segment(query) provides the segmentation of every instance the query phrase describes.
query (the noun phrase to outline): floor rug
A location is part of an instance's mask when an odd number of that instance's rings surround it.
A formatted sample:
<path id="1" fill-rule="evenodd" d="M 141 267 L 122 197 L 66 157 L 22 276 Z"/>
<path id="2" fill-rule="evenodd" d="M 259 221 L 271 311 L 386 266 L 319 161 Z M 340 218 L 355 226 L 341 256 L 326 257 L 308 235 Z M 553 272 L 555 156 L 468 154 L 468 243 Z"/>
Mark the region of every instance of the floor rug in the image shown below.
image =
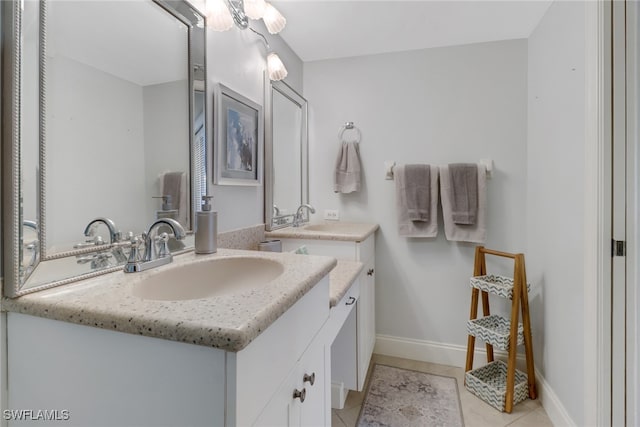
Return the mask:
<path id="1" fill-rule="evenodd" d="M 464 425 L 456 378 L 435 375 L 377 364 L 373 368 L 357 426 L 420 427 L 440 426 L 447 427 L 463 427 Z"/>

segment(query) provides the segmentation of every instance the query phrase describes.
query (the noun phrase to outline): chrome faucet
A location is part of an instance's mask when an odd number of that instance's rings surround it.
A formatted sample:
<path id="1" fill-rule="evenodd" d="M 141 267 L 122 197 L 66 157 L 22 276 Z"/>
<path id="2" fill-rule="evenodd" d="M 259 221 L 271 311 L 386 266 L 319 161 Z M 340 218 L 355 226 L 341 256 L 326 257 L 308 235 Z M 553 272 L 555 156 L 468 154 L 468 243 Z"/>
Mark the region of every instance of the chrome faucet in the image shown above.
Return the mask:
<path id="1" fill-rule="evenodd" d="M 105 225 L 108 228 L 110 237 L 110 244 L 115 243 L 120 240 L 120 234 L 116 227 L 114 222 L 110 218 L 100 217 L 91 221 L 86 227 L 83 234 L 87 237 L 91 237 L 93 236 L 98 225 L 101 223 Z"/>
<path id="2" fill-rule="evenodd" d="M 74 244 L 74 249 L 80 249 L 90 247 L 96 247 L 96 251 L 100 247 L 106 244 L 100 235 L 95 235 L 96 229 L 100 224 L 104 224 L 107 228 L 109 232 L 109 244 L 113 249 L 113 255 L 118 263 L 122 263 L 128 259 L 121 245 L 127 242 L 121 242 L 121 233 L 117 229 L 116 225 L 111 219 L 104 217 L 98 217 L 89 222 L 84 231 L 84 235 L 89 238 L 84 242 Z M 92 263 L 92 268 L 102 268 L 106 267 L 105 262 L 108 258 L 101 255 L 97 258 L 90 255 L 86 257 L 78 257 L 78 263 L 84 263 L 88 258 Z M 93 262 L 95 259 L 98 262 Z"/>
<path id="3" fill-rule="evenodd" d="M 143 271 L 172 262 L 173 257 L 168 248 L 168 234 L 163 232 L 158 236 L 154 236 L 154 233 L 159 226 L 166 225 L 170 227 L 176 239 L 181 240 L 185 238 L 185 231 L 178 221 L 170 218 L 162 218 L 154 222 L 149 228 L 147 232 L 142 234 L 142 239 L 136 237 L 132 240 L 129 258 L 124 268 L 125 273 L 130 273 Z M 141 259 L 139 255 L 140 246 L 144 242 L 145 250 Z M 155 247 L 159 242 L 160 248 Z"/>
<path id="4" fill-rule="evenodd" d="M 302 212 L 303 208 L 304 208 L 308 209 L 311 213 L 315 213 L 316 212 L 314 207 L 309 204 L 303 204 L 298 207 L 298 208 L 294 217 L 293 222 L 293 227 L 299 227 L 302 222 L 304 222 L 304 218 Z"/>

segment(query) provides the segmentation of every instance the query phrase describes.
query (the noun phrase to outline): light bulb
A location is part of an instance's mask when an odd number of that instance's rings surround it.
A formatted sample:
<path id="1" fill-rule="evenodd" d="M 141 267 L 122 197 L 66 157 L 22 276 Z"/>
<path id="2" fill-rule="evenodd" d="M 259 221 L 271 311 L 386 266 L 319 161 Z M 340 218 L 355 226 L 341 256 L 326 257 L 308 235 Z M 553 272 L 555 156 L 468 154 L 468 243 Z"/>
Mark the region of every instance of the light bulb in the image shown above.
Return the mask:
<path id="1" fill-rule="evenodd" d="M 267 57 L 267 70 L 270 80 L 274 81 L 278 81 L 286 78 L 288 73 L 283 63 L 277 54 L 271 51 Z"/>
<path id="2" fill-rule="evenodd" d="M 254 20 L 261 19 L 264 15 L 266 7 L 266 3 L 265 0 L 244 0 L 244 9 L 245 13 L 249 18 Z"/>
<path id="3" fill-rule="evenodd" d="M 284 28 L 286 24 L 286 20 L 280 12 L 274 7 L 269 3 L 265 3 L 265 11 L 263 17 L 264 22 L 266 27 L 270 34 L 277 34 Z"/>
<path id="4" fill-rule="evenodd" d="M 233 19 L 229 10 L 224 0 L 207 0 L 205 8 L 207 19 L 207 26 L 211 28 L 215 31 L 227 31 L 233 27 Z"/>

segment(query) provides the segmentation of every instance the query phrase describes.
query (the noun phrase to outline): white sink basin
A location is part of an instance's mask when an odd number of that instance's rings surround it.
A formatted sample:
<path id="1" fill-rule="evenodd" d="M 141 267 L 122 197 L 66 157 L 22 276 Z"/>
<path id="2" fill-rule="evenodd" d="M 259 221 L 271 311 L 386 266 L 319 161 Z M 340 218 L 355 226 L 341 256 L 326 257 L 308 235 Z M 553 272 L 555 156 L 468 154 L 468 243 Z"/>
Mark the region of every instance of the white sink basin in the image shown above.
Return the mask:
<path id="1" fill-rule="evenodd" d="M 284 271 L 284 266 L 277 261 L 256 257 L 234 257 L 232 258 L 216 258 L 203 262 L 179 266 L 151 276 L 135 284 L 133 288 L 133 295 L 144 299 L 159 300 L 191 300 L 223 295 L 248 290 L 262 286 L 281 275 Z"/>
<path id="2" fill-rule="evenodd" d="M 353 225 L 346 223 L 341 223 L 329 224 L 323 223 L 321 224 L 312 224 L 302 227 L 306 230 L 311 231 L 328 232 L 339 233 L 348 232 L 353 230 Z"/>

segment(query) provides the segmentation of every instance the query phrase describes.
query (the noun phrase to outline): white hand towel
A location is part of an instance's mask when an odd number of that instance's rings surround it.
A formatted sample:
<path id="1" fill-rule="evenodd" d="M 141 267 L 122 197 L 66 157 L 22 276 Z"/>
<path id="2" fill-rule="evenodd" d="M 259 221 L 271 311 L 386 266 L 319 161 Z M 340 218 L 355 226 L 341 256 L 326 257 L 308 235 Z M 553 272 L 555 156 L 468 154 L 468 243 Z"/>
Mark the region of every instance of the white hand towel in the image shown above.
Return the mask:
<path id="1" fill-rule="evenodd" d="M 483 244 L 486 240 L 486 207 L 487 203 L 486 184 L 486 172 L 485 165 L 477 165 L 478 186 L 477 190 L 478 194 L 478 205 L 476 221 L 474 225 L 467 225 L 455 224 L 453 218 L 451 198 L 451 183 L 449 171 L 449 167 L 446 165 L 439 166 L 440 176 L 441 202 L 442 202 L 443 218 L 446 238 L 451 241 L 459 241 Z"/>
<path id="2" fill-rule="evenodd" d="M 406 237 L 414 237 L 431 238 L 437 236 L 438 228 L 438 167 L 430 167 L 430 200 L 428 222 L 410 220 L 407 207 L 406 194 L 404 190 L 405 186 L 405 179 L 404 166 L 394 166 L 394 174 L 396 190 L 396 205 L 399 235 Z"/>
<path id="3" fill-rule="evenodd" d="M 361 186 L 361 169 L 359 155 L 359 146 L 357 142 L 343 142 L 336 162 L 334 192 L 339 193 L 348 193 L 360 191 Z"/>

